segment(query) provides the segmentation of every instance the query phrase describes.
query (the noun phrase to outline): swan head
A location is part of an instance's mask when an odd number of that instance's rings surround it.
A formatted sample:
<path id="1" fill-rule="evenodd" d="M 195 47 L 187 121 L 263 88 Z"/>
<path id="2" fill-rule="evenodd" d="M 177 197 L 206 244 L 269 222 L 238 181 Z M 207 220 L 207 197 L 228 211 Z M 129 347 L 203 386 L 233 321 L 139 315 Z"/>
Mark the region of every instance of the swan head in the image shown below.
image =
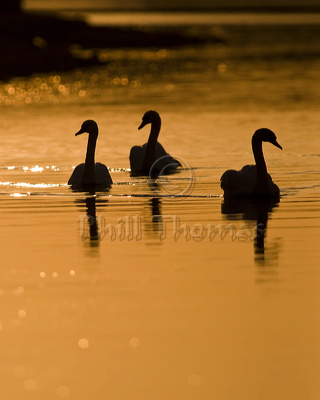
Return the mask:
<path id="1" fill-rule="evenodd" d="M 252 139 L 254 140 L 257 139 L 260 141 L 264 142 L 268 142 L 281 149 L 282 151 L 282 146 L 277 142 L 277 138 L 274 132 L 267 128 L 260 128 L 262 129 L 258 129 L 254 134 Z"/>
<path id="2" fill-rule="evenodd" d="M 151 110 L 149 110 L 143 115 L 141 124 L 140 125 L 138 128 L 138 130 L 142 129 L 145 125 L 158 121 L 158 122 L 161 121 L 159 113 L 155 111 Z"/>
<path id="3" fill-rule="evenodd" d="M 92 120 L 87 120 L 83 122 L 80 129 L 75 135 L 75 136 L 79 135 L 83 133 L 88 133 L 94 135 L 98 135 L 98 127 L 96 122 Z"/>

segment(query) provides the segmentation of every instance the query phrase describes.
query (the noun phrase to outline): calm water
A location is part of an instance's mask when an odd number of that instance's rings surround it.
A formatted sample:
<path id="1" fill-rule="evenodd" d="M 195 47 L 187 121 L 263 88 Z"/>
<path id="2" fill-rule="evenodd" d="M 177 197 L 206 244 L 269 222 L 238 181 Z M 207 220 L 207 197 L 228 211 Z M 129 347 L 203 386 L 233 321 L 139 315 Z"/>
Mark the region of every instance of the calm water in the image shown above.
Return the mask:
<path id="1" fill-rule="evenodd" d="M 1 85 L 1 186 L 0 190 L 1 224 L 0 320 L 1 396 L 10 399 L 172 399 L 320 400 L 319 258 L 320 210 L 319 160 L 320 154 L 319 123 L 320 67 L 318 26 L 291 26 L 215 27 L 213 31 L 228 39 L 226 45 L 179 49 L 102 51 L 100 56 L 106 63 L 100 68 L 59 75 L 39 75 Z M 276 132 L 282 151 L 268 144 L 263 147 L 270 174 L 281 189 L 282 196 L 279 204 L 225 204 L 219 184 L 220 175 L 228 168 L 238 169 L 253 161 L 250 146 L 251 135 L 259 127 L 268 127 Z M 149 129 L 137 130 L 144 112 L 155 108 L 162 116 L 161 142 L 171 154 L 182 158 L 193 169 L 195 179 L 188 168 L 154 187 L 146 179 L 130 177 L 128 156 L 131 146 L 145 142 Z M 74 166 L 83 161 L 87 137 L 73 137 L 85 118 L 97 120 L 100 127 L 96 158 L 109 166 L 114 182 L 110 191 L 92 195 L 72 192 L 66 184 Z M 267 221 L 266 235 L 254 240 L 256 224 Z M 87 213 L 95 215 L 99 230 L 90 234 Z M 169 196 L 186 190 L 187 196 Z"/>

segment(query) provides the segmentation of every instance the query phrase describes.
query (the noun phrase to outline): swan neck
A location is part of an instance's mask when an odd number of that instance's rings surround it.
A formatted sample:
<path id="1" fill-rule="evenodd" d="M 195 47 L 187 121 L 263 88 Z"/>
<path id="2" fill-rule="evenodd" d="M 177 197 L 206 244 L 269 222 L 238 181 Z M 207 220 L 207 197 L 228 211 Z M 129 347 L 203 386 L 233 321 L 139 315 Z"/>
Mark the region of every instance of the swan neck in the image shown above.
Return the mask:
<path id="1" fill-rule="evenodd" d="M 270 182 L 271 179 L 267 171 L 266 163 L 263 155 L 262 146 L 262 140 L 255 137 L 253 137 L 252 143 L 252 147 L 255 160 L 256 164 L 256 182 L 252 194 L 260 196 L 268 196 L 273 195 L 272 181 Z"/>
<path id="2" fill-rule="evenodd" d="M 94 183 L 96 182 L 95 171 L 95 153 L 97 137 L 99 135 L 93 134 L 89 134 L 85 162 L 85 166 L 82 180 L 83 182 L 81 183 Z"/>
<path id="3" fill-rule="evenodd" d="M 262 146 L 262 140 L 254 136 L 253 135 L 252 142 L 252 149 L 256 165 L 257 171 L 257 175 L 260 176 L 266 174 L 267 174 L 267 168 L 263 153 Z"/>
<path id="4" fill-rule="evenodd" d="M 156 148 L 157 142 L 161 127 L 161 120 L 159 116 L 158 118 L 156 118 L 152 121 L 151 126 L 150 132 L 146 148 L 144 159 L 142 165 L 142 170 L 149 170 L 154 162 L 155 162 L 156 156 Z"/>

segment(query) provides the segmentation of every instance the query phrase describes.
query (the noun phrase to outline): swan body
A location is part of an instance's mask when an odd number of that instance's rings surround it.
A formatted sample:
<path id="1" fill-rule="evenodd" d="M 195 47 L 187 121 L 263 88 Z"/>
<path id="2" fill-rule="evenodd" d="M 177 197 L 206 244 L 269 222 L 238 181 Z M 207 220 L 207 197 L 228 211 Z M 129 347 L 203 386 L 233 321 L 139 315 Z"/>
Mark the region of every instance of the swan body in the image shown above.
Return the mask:
<path id="1" fill-rule="evenodd" d="M 140 146 L 132 146 L 129 157 L 131 172 L 136 175 L 148 175 L 152 173 L 159 173 L 164 169 L 171 171 L 182 165 L 167 153 L 163 147 L 157 140 L 160 132 L 161 124 L 161 119 L 159 114 L 155 111 L 150 110 L 145 113 L 142 119 L 142 122 L 138 128 L 139 130 L 149 123 L 151 124 L 151 128 L 148 142 Z"/>
<path id="2" fill-rule="evenodd" d="M 279 197 L 280 193 L 279 187 L 273 182 L 271 177 L 268 173 L 262 149 L 262 142 L 268 142 L 281 149 L 282 148 L 277 141 L 276 135 L 269 129 L 263 128 L 257 130 L 252 137 L 252 149 L 256 165 L 245 165 L 240 171 L 232 170 L 228 170 L 221 176 L 220 183 L 221 187 L 224 191 L 224 197 Z"/>
<path id="3" fill-rule="evenodd" d="M 89 185 L 106 186 L 111 185 L 113 182 L 108 169 L 104 164 L 100 163 L 95 163 L 95 152 L 96 144 L 98 136 L 98 127 L 96 122 L 92 120 L 84 121 L 79 131 L 74 135 L 77 136 L 86 132 L 89 134 L 85 162 L 78 165 L 74 170 L 71 176 L 68 181 L 68 184 L 74 186 L 82 186 Z"/>

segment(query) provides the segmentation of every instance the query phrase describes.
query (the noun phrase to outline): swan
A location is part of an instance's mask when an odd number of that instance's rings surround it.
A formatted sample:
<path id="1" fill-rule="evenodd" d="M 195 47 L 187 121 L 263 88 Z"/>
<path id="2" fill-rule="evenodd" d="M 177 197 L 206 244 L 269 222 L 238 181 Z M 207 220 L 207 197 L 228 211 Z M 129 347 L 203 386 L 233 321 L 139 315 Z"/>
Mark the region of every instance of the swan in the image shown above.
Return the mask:
<path id="1" fill-rule="evenodd" d="M 252 149 L 256 165 L 245 165 L 240 171 L 232 170 L 228 170 L 221 176 L 220 185 L 224 192 L 224 197 L 235 197 L 239 196 L 250 197 L 278 197 L 280 193 L 279 187 L 273 182 L 271 177 L 268 173 L 262 149 L 262 142 L 268 142 L 281 149 L 283 149 L 278 142 L 275 134 L 270 129 L 264 128 L 260 128 L 252 135 Z"/>
<path id="2" fill-rule="evenodd" d="M 83 133 L 89 133 L 85 162 L 78 165 L 74 170 L 71 176 L 68 181 L 68 185 L 76 186 L 93 185 L 97 185 L 104 186 L 111 185 L 113 182 L 107 167 L 101 163 L 95 163 L 95 153 L 96 143 L 98 136 L 98 126 L 96 122 L 92 120 L 87 120 L 83 122 L 83 123 L 79 131 L 74 135 L 77 136 Z"/>
<path id="3" fill-rule="evenodd" d="M 149 175 L 151 172 L 158 173 L 165 169 L 173 170 L 182 165 L 167 153 L 163 147 L 157 140 L 160 132 L 161 124 L 161 119 L 158 112 L 151 110 L 143 114 L 142 122 L 138 128 L 139 131 L 141 129 L 150 122 L 151 126 L 150 134 L 147 142 L 141 146 L 132 146 L 129 157 L 131 172 L 136 175 Z"/>

